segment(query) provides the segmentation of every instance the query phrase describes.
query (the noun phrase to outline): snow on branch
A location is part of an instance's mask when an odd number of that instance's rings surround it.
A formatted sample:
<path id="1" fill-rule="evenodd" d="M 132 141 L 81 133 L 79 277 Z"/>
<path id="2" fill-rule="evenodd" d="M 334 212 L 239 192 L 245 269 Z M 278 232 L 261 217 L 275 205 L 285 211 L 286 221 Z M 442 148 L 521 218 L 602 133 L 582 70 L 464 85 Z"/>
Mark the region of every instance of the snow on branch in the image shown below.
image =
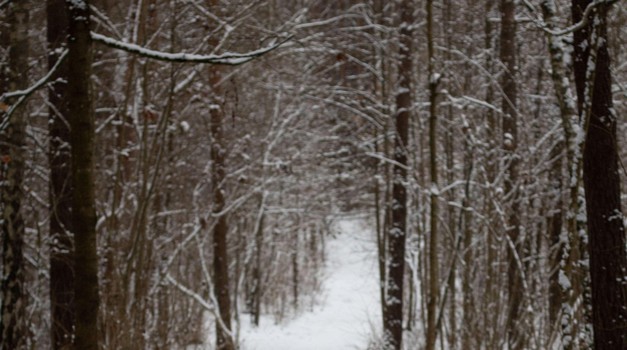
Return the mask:
<path id="1" fill-rule="evenodd" d="M 5 94 L 0 95 L 0 101 L 4 101 L 10 98 L 17 97 L 28 96 L 44 85 L 52 76 L 56 71 L 58 67 L 62 62 L 68 54 L 68 50 L 66 49 L 61 52 L 61 53 L 57 61 L 54 66 L 50 69 L 48 73 L 36 82 L 35 84 L 24 90 L 19 90 L 3 93 Z"/>
<path id="2" fill-rule="evenodd" d="M 581 29 L 587 26 L 590 19 L 590 14 L 598 7 L 603 5 L 610 6 L 619 1 L 617 0 L 595 0 L 587 5 L 582 15 L 582 19 L 578 22 L 564 29 L 555 31 L 548 28 L 546 24 L 540 20 L 534 20 L 539 27 L 548 34 L 556 36 L 563 36 L 572 33 Z M 523 0 L 524 6 L 531 12 L 535 12 L 534 6 L 527 0 Z"/>
<path id="3" fill-rule="evenodd" d="M 233 334 L 223 321 L 216 305 L 218 305 L 212 286 L 210 291 L 211 303 L 210 303 L 197 293 L 190 289 L 185 286 L 181 283 L 175 279 L 169 274 L 166 275 L 166 280 L 172 285 L 184 294 L 190 297 L 201 305 L 205 310 L 209 312 L 215 317 L 216 321 L 221 329 L 230 339 L 234 339 Z"/>
<path id="4" fill-rule="evenodd" d="M 202 55 L 186 53 L 169 53 L 145 48 L 138 45 L 121 41 L 93 32 L 91 32 L 91 38 L 95 41 L 113 48 L 119 49 L 148 58 L 164 61 L 172 62 L 205 63 L 227 65 L 239 65 L 248 62 L 269 52 L 279 47 L 286 42 L 290 40 L 292 36 L 285 37 L 280 41 L 264 48 L 244 53 L 226 53 L 218 55 Z"/>
<path id="5" fill-rule="evenodd" d="M 0 123 L 0 130 L 4 130 L 8 123 L 12 114 L 18 106 L 22 103 L 31 95 L 36 91 L 47 83 L 67 56 L 68 50 L 66 49 L 62 51 L 55 64 L 48 72 L 48 73 L 31 86 L 24 90 L 19 90 L 3 93 L 5 94 L 0 95 L 0 111 L 6 113 Z M 12 105 L 5 104 L 5 101 L 11 98 L 15 98 L 16 97 L 19 99 Z"/>
<path id="6" fill-rule="evenodd" d="M 190 289 L 186 287 L 173 278 L 171 275 L 167 274 L 166 277 L 167 281 L 174 286 L 180 291 L 186 295 L 190 297 L 196 301 L 206 310 L 210 312 L 215 312 L 215 307 L 207 302 L 204 298 Z"/>

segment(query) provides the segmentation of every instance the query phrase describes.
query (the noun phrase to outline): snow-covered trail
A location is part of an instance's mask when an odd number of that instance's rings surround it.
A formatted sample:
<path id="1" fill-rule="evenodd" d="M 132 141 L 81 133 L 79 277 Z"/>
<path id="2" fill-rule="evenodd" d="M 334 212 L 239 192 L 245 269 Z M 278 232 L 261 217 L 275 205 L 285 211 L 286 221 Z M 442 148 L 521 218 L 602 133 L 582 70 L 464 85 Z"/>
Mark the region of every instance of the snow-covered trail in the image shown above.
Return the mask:
<path id="1" fill-rule="evenodd" d="M 244 350 L 365 350 L 369 340 L 373 336 L 373 332 L 379 333 L 380 323 L 380 312 L 377 281 L 376 248 L 371 230 L 366 228 L 361 220 L 353 219 L 345 219 L 338 222 L 336 227 L 340 233 L 333 239 L 328 242 L 327 251 L 328 260 L 323 282 L 323 294 L 317 307 L 311 312 L 305 312 L 281 325 L 275 325 L 271 319 L 262 319 L 260 328 L 252 328 L 246 318 L 242 320 L 240 341 Z"/>

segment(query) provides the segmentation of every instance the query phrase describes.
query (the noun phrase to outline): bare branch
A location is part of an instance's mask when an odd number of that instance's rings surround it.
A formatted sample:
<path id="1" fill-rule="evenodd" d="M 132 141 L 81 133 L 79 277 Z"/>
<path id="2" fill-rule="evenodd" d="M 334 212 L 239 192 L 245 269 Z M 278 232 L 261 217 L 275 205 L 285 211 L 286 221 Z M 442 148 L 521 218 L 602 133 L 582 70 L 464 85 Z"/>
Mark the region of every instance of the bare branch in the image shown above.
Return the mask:
<path id="1" fill-rule="evenodd" d="M 35 84 L 24 90 L 17 90 L 0 95 L 0 111 L 6 112 L 0 123 L 0 130 L 4 129 L 8 123 L 12 114 L 18 106 L 22 103 L 31 95 L 36 91 L 47 83 L 67 56 L 69 50 L 65 49 L 62 52 L 54 66 L 49 70 L 47 74 L 40 79 Z M 7 99 L 17 97 L 19 98 L 14 104 L 8 105 L 4 103 Z"/>
<path id="2" fill-rule="evenodd" d="M 192 63 L 203 63 L 227 65 L 239 65 L 248 62 L 269 52 L 279 47 L 283 44 L 291 39 L 291 35 L 283 39 L 277 43 L 274 43 L 267 47 L 245 53 L 227 53 L 219 55 L 202 55 L 186 53 L 171 53 L 154 50 L 142 47 L 138 45 L 121 41 L 93 32 L 90 33 L 93 40 L 113 48 L 119 49 L 145 57 L 162 61 Z"/>
<path id="3" fill-rule="evenodd" d="M 551 35 L 558 36 L 563 36 L 574 32 L 583 28 L 587 26 L 589 21 L 590 15 L 597 7 L 604 5 L 610 6 L 619 0 L 595 0 L 588 5 L 584 11 L 582 17 L 581 21 L 570 26 L 564 29 L 555 31 L 548 28 L 546 24 L 539 19 L 535 19 L 533 20 L 539 28 Z M 531 13 L 536 11 L 533 5 L 528 1 L 524 0 L 523 4 Z"/>

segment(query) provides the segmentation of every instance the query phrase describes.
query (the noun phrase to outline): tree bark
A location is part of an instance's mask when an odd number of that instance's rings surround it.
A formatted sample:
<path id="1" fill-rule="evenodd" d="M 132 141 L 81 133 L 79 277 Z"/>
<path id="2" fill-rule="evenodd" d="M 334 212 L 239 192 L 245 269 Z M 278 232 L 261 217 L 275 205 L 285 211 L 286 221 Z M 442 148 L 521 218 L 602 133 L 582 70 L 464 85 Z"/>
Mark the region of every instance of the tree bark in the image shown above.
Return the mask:
<path id="1" fill-rule="evenodd" d="M 559 196 L 555 211 L 550 220 L 551 227 L 551 254 L 552 262 L 550 266 L 553 272 L 550 278 L 550 316 L 551 326 L 561 325 L 562 334 L 562 346 L 566 349 L 572 348 L 576 343 L 574 337 L 584 338 L 583 316 L 582 307 L 577 307 L 578 301 L 582 296 L 583 288 L 584 272 L 580 265 L 582 244 L 579 234 L 579 229 L 577 219 L 579 208 L 582 160 L 581 156 L 582 144 L 576 134 L 577 118 L 576 104 L 570 92 L 570 79 L 566 76 L 571 67 L 564 62 L 565 48 L 561 38 L 547 33 L 547 38 L 551 67 L 551 78 L 553 82 L 555 94 L 558 103 L 564 134 L 564 140 L 557 144 L 552 152 L 552 158 L 560 156 L 566 150 L 567 177 L 562 181 L 561 160 L 556 159 L 554 166 L 550 173 Z M 541 4 L 544 20 L 550 30 L 556 28 L 556 6 L 554 0 L 544 0 Z M 568 187 L 567 215 L 561 215 L 562 207 L 561 193 Z M 562 279 L 567 278 L 572 288 L 559 285 L 560 274 Z M 562 225 L 566 230 L 566 241 L 561 238 Z"/>
<path id="2" fill-rule="evenodd" d="M 439 282 L 438 235 L 439 207 L 437 154 L 437 91 L 439 78 L 436 76 L 435 69 L 433 22 L 433 0 L 427 0 L 426 4 L 427 20 L 428 71 L 429 109 L 429 145 L 430 191 L 430 220 L 429 259 L 429 292 L 427 308 L 427 335 L 426 350 L 434 350 L 438 331 L 437 318 L 439 295 Z"/>
<path id="3" fill-rule="evenodd" d="M 67 349 L 71 348 L 74 331 L 74 294 L 73 241 L 71 237 L 72 227 L 71 196 L 72 185 L 71 178 L 71 162 L 69 113 L 67 99 L 68 63 L 65 61 L 60 64 L 48 87 L 49 113 L 49 150 L 48 157 L 50 168 L 49 192 L 50 204 L 50 235 L 51 239 L 50 256 L 50 297 L 52 344 L 53 349 Z M 66 47 L 65 42 L 68 31 L 68 17 L 64 4 L 64 0 L 46 0 L 48 56 L 48 65 L 50 70 L 57 62 L 60 54 L 59 50 Z"/>
<path id="4" fill-rule="evenodd" d="M 412 40 L 413 8 L 409 0 L 402 0 L 399 10 L 401 14 L 399 30 L 400 35 L 399 56 L 399 77 L 398 90 L 396 94 L 395 137 L 392 195 L 391 223 L 388 233 L 388 267 L 387 280 L 386 313 L 384 321 L 384 340 L 386 344 L 386 349 L 402 350 L 405 255 L 405 247 L 407 232 L 407 190 L 405 186 L 407 179 L 407 147 L 409 120 L 411 113 L 412 100 L 411 95 L 412 61 L 411 56 Z"/>
<path id="5" fill-rule="evenodd" d="M 507 220 L 508 258 L 509 293 L 507 330 L 508 336 L 508 345 L 510 349 L 520 349 L 524 347 L 524 331 L 521 322 L 521 305 L 523 298 L 522 262 L 520 244 L 520 226 L 518 192 L 517 184 L 518 178 L 518 165 L 519 161 L 516 154 L 518 138 L 517 131 L 517 92 L 516 73 L 517 69 L 516 50 L 516 32 L 517 28 L 515 16 L 515 0 L 501 0 L 500 4 L 501 20 L 500 49 L 499 57 L 504 67 L 501 84 L 503 92 L 502 104 L 503 114 L 503 147 L 506 155 L 507 169 L 504 183 L 505 195 L 509 197 L 510 203 L 510 208 Z"/>
<path id="6" fill-rule="evenodd" d="M 211 168 L 213 215 L 217 217 L 217 222 L 213 229 L 214 284 L 222 326 L 218 321 L 216 325 L 217 341 L 217 350 L 234 350 L 233 338 L 226 332 L 231 332 L 231 305 L 229 289 L 229 279 L 227 245 L 228 224 L 226 215 L 221 213 L 225 207 L 225 155 L 226 151 L 224 143 L 223 126 L 223 108 L 220 85 L 221 77 L 220 67 L 211 66 L 209 79 L 214 101 L 210 108 L 211 130 L 211 154 L 212 168 Z"/>
<path id="7" fill-rule="evenodd" d="M 97 324 L 99 304 L 98 265 L 96 234 L 96 220 L 93 165 L 94 151 L 94 116 L 90 83 L 91 77 L 92 51 L 90 33 L 90 13 L 88 0 L 65 0 L 69 16 L 68 47 L 68 63 L 69 67 L 67 91 L 70 116 L 72 170 L 72 204 L 73 226 L 75 241 L 75 278 L 76 332 L 75 349 L 98 350 L 98 328 Z"/>
<path id="8" fill-rule="evenodd" d="M 483 304 L 486 311 L 484 317 L 485 338 L 484 342 L 487 348 L 496 348 L 503 331 L 498 325 L 502 307 L 499 293 L 501 281 L 501 273 L 499 251 L 503 236 L 501 229 L 495 225 L 487 225 L 486 230 L 487 249 L 486 266 L 487 274 L 485 288 L 486 297 Z M 487 146 L 486 167 L 486 179 L 489 184 L 485 194 L 486 201 L 485 205 L 489 223 L 496 223 L 498 219 L 496 204 L 494 199 L 497 195 L 499 165 L 500 151 L 500 141 L 498 132 L 500 128 L 495 111 L 489 108 L 486 112 L 486 120 L 487 124 L 486 131 Z M 484 45 L 486 53 L 485 69 L 493 76 L 495 57 L 495 38 L 496 30 L 490 19 L 490 15 L 497 4 L 492 1 L 485 1 L 484 36 Z M 495 100 L 493 77 L 488 79 L 485 99 L 487 103 L 494 104 Z"/>
<path id="9" fill-rule="evenodd" d="M 607 44 L 607 17 L 608 5 L 599 5 L 591 14 L 587 25 L 574 33 L 574 69 L 578 100 L 578 108 L 580 116 L 584 121 L 586 135 L 583 156 L 583 180 L 585 192 L 589 237 L 590 270 L 592 293 L 592 311 L 594 335 L 594 348 L 598 350 L 627 348 L 627 284 L 625 280 L 625 271 L 627 271 L 627 258 L 625 232 L 620 195 L 620 178 L 618 164 L 618 146 L 616 141 L 617 125 L 617 116 L 613 108 L 610 63 L 610 59 Z M 575 23 L 582 20 L 583 12 L 591 0 L 572 0 L 572 18 Z"/>
<path id="10" fill-rule="evenodd" d="M 0 226 L 2 241 L 2 274 L 0 284 L 0 296 L 2 305 L 0 311 L 0 348 L 4 350 L 21 349 L 27 336 L 26 321 L 26 298 L 24 286 L 25 261 L 23 252 L 24 240 L 24 223 L 21 211 L 24 194 L 22 188 L 24 165 L 25 122 L 27 115 L 24 103 L 13 111 L 12 116 L 2 112 L 2 121 L 8 118 L 5 129 L 0 130 L 0 189 L 2 217 Z M 9 28 L 8 43 L 9 50 L 8 71 L 1 86 L 8 86 L 10 92 L 28 88 L 28 63 L 29 47 L 28 32 L 31 1 L 10 1 L 8 5 L 8 24 Z M 7 101 L 9 105 L 15 103 L 16 99 Z"/>

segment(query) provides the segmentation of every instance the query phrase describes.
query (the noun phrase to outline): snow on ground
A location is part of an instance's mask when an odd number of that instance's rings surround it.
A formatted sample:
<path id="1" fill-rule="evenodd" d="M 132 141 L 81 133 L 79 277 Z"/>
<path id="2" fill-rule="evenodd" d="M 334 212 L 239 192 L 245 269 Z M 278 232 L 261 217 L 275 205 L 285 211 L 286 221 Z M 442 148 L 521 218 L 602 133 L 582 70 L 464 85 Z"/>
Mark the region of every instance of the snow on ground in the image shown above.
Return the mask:
<path id="1" fill-rule="evenodd" d="M 327 244 L 327 264 L 323 282 L 323 290 L 319 305 L 310 312 L 304 312 L 294 318 L 276 326 L 271 318 L 261 318 L 260 328 L 254 328 L 246 318 L 242 318 L 240 340 L 242 350 L 365 350 L 369 340 L 374 337 L 373 333 L 380 334 L 380 312 L 378 290 L 378 275 L 376 261 L 376 247 L 372 231 L 366 228 L 362 220 L 356 219 L 342 219 L 335 225 L 339 233 L 336 238 L 330 239 Z"/>

